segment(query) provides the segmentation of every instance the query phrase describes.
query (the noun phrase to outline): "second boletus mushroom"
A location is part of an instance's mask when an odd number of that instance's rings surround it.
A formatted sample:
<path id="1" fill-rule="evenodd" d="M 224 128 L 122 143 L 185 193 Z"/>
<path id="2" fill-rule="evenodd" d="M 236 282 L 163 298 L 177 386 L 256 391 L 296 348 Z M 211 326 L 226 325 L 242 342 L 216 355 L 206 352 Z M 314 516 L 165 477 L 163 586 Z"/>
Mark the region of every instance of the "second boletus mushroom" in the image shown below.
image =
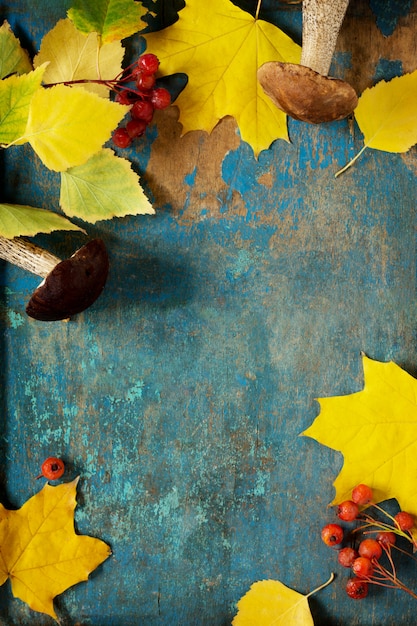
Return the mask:
<path id="1" fill-rule="evenodd" d="M 68 259 L 62 260 L 38 246 L 21 238 L 8 239 L 0 236 L 0 257 L 43 278 L 42 282 L 33 293 L 26 307 L 27 314 L 32 318 L 43 321 L 54 321 L 66 319 L 87 309 L 101 294 L 107 279 L 109 267 L 109 261 L 107 252 L 104 242 L 100 239 L 93 239 L 80 248 Z"/>
<path id="2" fill-rule="evenodd" d="M 295 119 L 315 124 L 343 119 L 352 113 L 358 102 L 357 94 L 351 85 L 340 79 L 328 77 L 331 63 L 340 29 L 350 0 L 303 0 L 302 11 L 302 47 L 300 64 L 273 62 L 264 63 L 258 70 L 258 79 L 265 92 L 280 109 Z"/>

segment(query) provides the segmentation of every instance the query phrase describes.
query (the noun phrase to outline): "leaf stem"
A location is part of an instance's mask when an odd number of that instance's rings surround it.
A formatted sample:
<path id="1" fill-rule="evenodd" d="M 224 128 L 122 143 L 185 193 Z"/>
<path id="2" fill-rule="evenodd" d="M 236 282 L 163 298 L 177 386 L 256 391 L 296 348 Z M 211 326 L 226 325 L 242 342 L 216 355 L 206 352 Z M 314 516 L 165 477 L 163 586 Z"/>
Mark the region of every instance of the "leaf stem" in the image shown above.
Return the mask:
<path id="1" fill-rule="evenodd" d="M 343 173 L 353 165 L 356 161 L 362 154 L 367 147 L 367 145 L 364 145 L 361 150 L 357 153 L 355 157 L 354 157 L 341 169 L 337 172 L 336 171 L 335 178 L 336 178 Z"/>
<path id="2" fill-rule="evenodd" d="M 314 594 L 315 594 L 327 586 L 334 580 L 335 576 L 336 575 L 332 572 L 328 580 L 324 583 L 315 589 L 308 593 L 305 597 L 308 598 Z"/>
<path id="3" fill-rule="evenodd" d="M 257 20 L 259 19 L 259 15 L 261 6 L 262 0 L 258 0 L 257 5 L 256 11 L 255 14 L 255 20 Z"/>

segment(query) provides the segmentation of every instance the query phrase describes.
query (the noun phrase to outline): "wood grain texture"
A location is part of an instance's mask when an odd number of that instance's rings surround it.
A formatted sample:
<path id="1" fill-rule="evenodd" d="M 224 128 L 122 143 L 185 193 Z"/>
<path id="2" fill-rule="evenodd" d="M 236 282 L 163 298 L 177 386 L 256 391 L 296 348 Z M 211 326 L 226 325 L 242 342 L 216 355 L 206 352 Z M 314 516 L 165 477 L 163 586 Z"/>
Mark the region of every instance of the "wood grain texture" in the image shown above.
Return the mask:
<path id="1" fill-rule="evenodd" d="M 255 580 L 273 577 L 306 594 L 336 570 L 335 556 L 319 540 L 320 527 L 329 520 L 332 483 L 342 463 L 341 456 L 299 435 L 317 416 L 317 397 L 350 393 L 362 387 L 360 350 L 381 361 L 392 359 L 411 373 L 417 373 L 415 220 L 416 154 L 394 155 L 369 150 L 349 172 L 335 180 L 334 173 L 361 148 L 361 135 L 345 121 L 317 127 L 289 121 L 291 143 L 277 142 L 256 161 L 249 146 L 241 142 L 233 119 L 222 120 L 210 136 L 197 132 L 182 136 L 174 108 L 160 115 L 139 147 L 125 153 L 133 162 L 156 209 L 156 215 L 101 222 L 87 229 L 90 237 L 102 236 L 109 250 L 111 264 L 108 286 L 93 307 L 68 323 L 40 323 L 25 317 L 24 306 L 37 280 L 4 262 L 0 265 L 2 382 L 1 485 L 3 501 L 19 507 L 38 487 L 34 479 L 45 456 L 62 455 L 68 465 L 68 478 L 81 475 L 76 521 L 80 532 L 102 538 L 112 546 L 113 556 L 86 582 L 65 593 L 56 603 L 64 626 L 225 626 L 231 623 L 237 601 Z M 335 64 L 361 89 L 368 84 L 383 61 L 400 61 L 403 67 L 412 68 L 414 39 L 415 10 L 402 20 L 388 42 L 380 35 L 367 2 L 354 2 L 347 16 Z M 400 592 L 374 590 L 363 604 L 347 599 L 342 585 L 348 574 L 338 570 L 338 580 L 310 601 L 314 619 L 321 626 L 409 626 L 414 623 L 415 601 Z M 1 153 L 2 200 L 57 207 L 59 177 L 45 171 L 26 146 Z M 65 13 L 68 3 L 36 0 L 31 13 L 17 0 L 0 9 L 35 48 L 43 32 Z M 52 621 L 32 614 L 11 596 L 7 584 L 0 589 L 0 624 L 48 626 Z M 35 239 L 59 256 L 67 256 L 86 239 L 78 233 L 57 233 Z M 289 6 L 284 18 L 299 28 L 299 7 Z M 413 583 L 415 568 L 404 567 L 404 577 Z"/>

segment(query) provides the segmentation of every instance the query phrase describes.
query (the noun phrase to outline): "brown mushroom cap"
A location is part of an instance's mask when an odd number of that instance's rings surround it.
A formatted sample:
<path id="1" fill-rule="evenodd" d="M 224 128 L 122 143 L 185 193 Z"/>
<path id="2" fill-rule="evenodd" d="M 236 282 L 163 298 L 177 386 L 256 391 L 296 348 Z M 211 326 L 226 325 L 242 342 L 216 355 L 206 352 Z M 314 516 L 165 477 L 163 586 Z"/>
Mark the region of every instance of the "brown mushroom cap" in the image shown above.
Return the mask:
<path id="1" fill-rule="evenodd" d="M 33 293 L 26 307 L 26 311 L 29 316 L 40 321 L 54 321 L 66 319 L 86 309 L 98 298 L 104 287 L 108 275 L 109 263 L 107 251 L 104 242 L 99 239 L 94 239 L 83 246 L 71 257 L 58 263 L 41 284 Z"/>
<path id="2" fill-rule="evenodd" d="M 324 76 L 305 66 L 295 64 L 276 62 L 267 62 L 258 69 L 258 79 L 265 92 L 271 99 L 277 107 L 295 119 L 315 124 L 343 119 L 352 113 L 358 102 L 358 97 L 352 86 L 342 80 Z"/>

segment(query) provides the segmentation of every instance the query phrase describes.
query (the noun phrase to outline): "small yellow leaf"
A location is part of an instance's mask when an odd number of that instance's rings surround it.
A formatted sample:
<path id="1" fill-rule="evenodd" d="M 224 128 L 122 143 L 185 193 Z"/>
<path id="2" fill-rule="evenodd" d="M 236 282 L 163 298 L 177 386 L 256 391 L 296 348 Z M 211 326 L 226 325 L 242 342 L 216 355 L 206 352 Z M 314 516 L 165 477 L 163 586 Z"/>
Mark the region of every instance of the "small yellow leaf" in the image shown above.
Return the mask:
<path id="1" fill-rule="evenodd" d="M 48 168 L 55 171 L 62 171 L 86 162 L 91 156 L 100 150 L 102 146 L 110 137 L 112 132 L 130 108 L 104 99 L 79 87 L 68 87 L 61 84 L 51 88 L 41 89 L 36 92 L 31 101 L 28 123 L 22 140 L 29 141 L 33 149 Z"/>
<path id="2" fill-rule="evenodd" d="M 13 595 L 25 602 L 34 610 L 57 618 L 53 605 L 53 599 L 71 586 L 88 579 L 89 574 L 111 554 L 109 546 L 100 540 L 95 538 L 76 534 L 74 528 L 74 511 L 76 504 L 76 489 L 78 478 L 73 481 L 54 487 L 46 483 L 41 491 L 31 498 L 18 510 L 7 510 L 0 504 L 0 585 L 10 576 Z"/>
<path id="3" fill-rule="evenodd" d="M 32 69 L 32 65 L 28 53 L 22 48 L 18 39 L 17 39 L 12 31 L 8 22 L 5 20 L 0 28 L 0 80 L 12 74 L 24 74 L 30 72 Z"/>
<path id="4" fill-rule="evenodd" d="M 393 362 L 382 363 L 363 356 L 364 378 L 364 390 L 347 395 L 319 399 L 320 413 L 313 423 L 303 434 L 343 454 L 344 465 L 334 483 L 336 490 L 334 504 L 350 498 L 352 490 L 358 483 L 365 483 L 373 489 L 374 497 L 377 502 L 392 498 L 396 498 L 401 508 L 417 516 L 417 489 L 416 485 L 417 465 L 417 381 Z"/>
<path id="5" fill-rule="evenodd" d="M 199 129 L 211 132 L 220 119 L 230 115 L 236 119 L 242 139 L 251 145 L 256 155 L 262 150 L 267 149 L 275 139 L 282 138 L 288 140 L 286 117 L 265 94 L 257 79 L 257 70 L 265 61 L 283 61 L 298 63 L 300 59 L 300 47 L 279 29 L 270 23 L 256 19 L 227 0 L 211 0 L 202 10 L 200 0 L 187 0 L 185 8 L 180 11 L 178 21 L 166 29 L 145 35 L 148 49 L 159 57 L 164 73 L 185 72 L 188 76 L 188 84 L 176 100 L 184 133 Z"/>
<path id="6" fill-rule="evenodd" d="M 7 238 L 11 239 L 18 236 L 33 236 L 39 233 L 49 233 L 56 230 L 83 230 L 71 222 L 63 216 L 51 211 L 40 208 L 24 205 L 20 205 L 0 203 L 0 235 Z"/>
<path id="7" fill-rule="evenodd" d="M 97 33 L 84 34 L 78 31 L 69 19 L 63 19 L 58 22 L 53 29 L 46 34 L 42 40 L 39 52 L 34 61 L 35 68 L 47 61 L 48 66 L 43 79 L 45 83 L 58 83 L 83 79 L 113 79 L 121 72 L 124 49 L 120 41 L 117 41 L 101 46 Z M 108 97 L 109 89 L 103 85 L 91 83 L 79 84 L 84 88 L 103 97 Z"/>
<path id="8" fill-rule="evenodd" d="M 417 141 L 417 71 L 394 78 L 388 82 L 382 80 L 372 87 L 364 90 L 360 97 L 354 113 L 358 125 L 364 136 L 364 144 L 361 150 L 340 170 L 336 173 L 337 177 L 352 166 L 367 148 L 394 153 L 402 153 L 408 151 Z"/>
<path id="9" fill-rule="evenodd" d="M 364 135 L 365 147 L 396 153 L 405 152 L 417 142 L 417 70 L 413 73 L 394 78 L 390 82 L 382 81 L 378 82 L 375 86 L 367 89 L 362 93 L 354 113 L 359 126 Z"/>
<path id="10" fill-rule="evenodd" d="M 41 66 L 35 70 L 21 76 L 13 75 L 5 79 L 0 81 L 0 144 L 7 145 L 16 141 L 21 137 L 25 130 L 29 114 L 31 101 L 33 96 L 39 89 L 46 66 Z"/>
<path id="11" fill-rule="evenodd" d="M 308 597 L 301 594 L 289 588 L 279 581 L 273 580 L 264 580 L 253 583 L 249 591 L 237 602 L 238 612 L 232 622 L 232 626 L 314 626 L 308 602 Z"/>
<path id="12" fill-rule="evenodd" d="M 61 188 L 60 203 L 63 210 L 69 217 L 78 217 L 88 222 L 93 223 L 99 220 L 121 217 L 126 215 L 153 214 L 154 210 L 140 185 L 138 176 L 133 171 L 129 162 L 125 159 L 117 157 L 111 149 L 103 149 L 81 166 L 71 168 L 61 174 Z"/>

